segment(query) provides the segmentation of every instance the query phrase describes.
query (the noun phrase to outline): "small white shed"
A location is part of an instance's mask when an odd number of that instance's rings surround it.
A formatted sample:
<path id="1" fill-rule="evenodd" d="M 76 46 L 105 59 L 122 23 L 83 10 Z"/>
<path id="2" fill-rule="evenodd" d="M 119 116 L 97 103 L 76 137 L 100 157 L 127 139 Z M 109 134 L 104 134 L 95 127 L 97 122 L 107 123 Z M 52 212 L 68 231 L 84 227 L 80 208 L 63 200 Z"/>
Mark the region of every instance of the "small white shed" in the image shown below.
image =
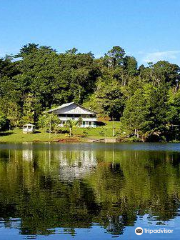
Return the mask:
<path id="1" fill-rule="evenodd" d="M 31 124 L 26 124 L 24 125 L 23 126 L 23 133 L 33 133 L 35 130 L 35 125 Z"/>

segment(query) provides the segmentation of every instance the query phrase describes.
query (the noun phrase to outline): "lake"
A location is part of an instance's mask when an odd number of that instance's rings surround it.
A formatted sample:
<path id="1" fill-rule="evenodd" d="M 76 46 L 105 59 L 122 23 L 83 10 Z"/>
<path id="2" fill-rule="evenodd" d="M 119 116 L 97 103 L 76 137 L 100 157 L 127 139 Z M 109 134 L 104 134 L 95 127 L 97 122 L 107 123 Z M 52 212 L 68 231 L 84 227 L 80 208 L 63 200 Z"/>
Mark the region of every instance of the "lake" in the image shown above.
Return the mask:
<path id="1" fill-rule="evenodd" d="M 142 239 L 179 239 L 180 233 L 180 144 L 172 143 L 165 144 L 157 143 L 107 144 L 103 143 L 78 143 L 71 144 L 49 143 L 25 143 L 21 144 L 0 144 L 0 239 L 4 240 L 25 239 L 75 240 Z M 140 236 L 134 233 L 137 227 L 141 227 L 144 231 Z"/>

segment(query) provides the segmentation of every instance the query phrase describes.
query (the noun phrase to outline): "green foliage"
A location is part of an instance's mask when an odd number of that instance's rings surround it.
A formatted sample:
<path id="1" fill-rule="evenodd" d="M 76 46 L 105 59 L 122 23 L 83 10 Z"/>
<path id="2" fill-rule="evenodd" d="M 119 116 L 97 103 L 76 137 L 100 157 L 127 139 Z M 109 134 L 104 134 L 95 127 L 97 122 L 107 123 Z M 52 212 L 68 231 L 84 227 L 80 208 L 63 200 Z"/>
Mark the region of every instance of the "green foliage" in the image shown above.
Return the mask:
<path id="1" fill-rule="evenodd" d="M 110 50 L 109 50 L 107 54 L 105 56 L 105 60 L 107 63 L 107 65 L 114 68 L 121 65 L 122 63 L 123 65 L 123 58 L 125 54 L 124 48 L 123 50 L 120 46 L 115 46 Z"/>
<path id="2" fill-rule="evenodd" d="M 167 86 L 162 84 L 158 87 L 154 87 L 150 84 L 145 84 L 143 87 L 136 90 L 133 96 L 127 101 L 125 110 L 124 111 L 123 116 L 121 120 L 125 127 L 133 132 L 138 138 L 139 136 L 139 130 L 141 134 L 141 135 L 146 133 L 147 132 L 152 131 L 150 132 L 158 131 L 162 132 L 166 129 L 167 117 L 168 106 L 167 102 L 168 98 L 167 93 Z"/>
<path id="3" fill-rule="evenodd" d="M 4 128 L 5 128 L 7 124 L 7 120 L 4 114 L 0 112 L 0 130 L 4 130 Z"/>
<path id="4" fill-rule="evenodd" d="M 167 101 L 168 103 L 168 86 L 165 84 L 161 84 L 159 87 L 153 88 L 152 89 L 150 97 L 150 118 L 152 122 L 151 128 L 158 129 L 164 128 L 167 122 L 167 116 L 168 106 Z"/>
<path id="5" fill-rule="evenodd" d="M 72 132 L 73 128 L 80 124 L 81 119 L 77 121 L 69 120 L 67 120 L 65 125 L 68 129 L 69 127 L 69 132 L 70 138 L 72 136 Z"/>
<path id="6" fill-rule="evenodd" d="M 38 124 L 39 128 L 43 129 L 43 128 L 47 131 L 51 132 L 55 132 L 56 133 L 59 129 L 60 128 L 59 125 L 61 122 L 57 115 L 53 114 L 47 114 L 49 113 L 45 114 L 44 114 L 39 117 Z"/>
<path id="7" fill-rule="evenodd" d="M 137 62 L 135 58 L 130 56 L 126 56 L 124 59 L 124 66 L 126 70 L 128 75 L 131 76 L 135 76 L 137 73 Z"/>
<path id="8" fill-rule="evenodd" d="M 97 83 L 97 89 L 95 93 L 91 98 L 89 106 L 94 110 L 100 114 L 105 116 L 109 116 L 112 120 L 113 119 L 119 120 L 122 114 L 124 106 L 124 97 L 123 95 L 121 86 L 117 80 L 113 79 L 109 82 L 108 83 L 103 80 L 105 79 L 100 79 Z"/>
<path id="9" fill-rule="evenodd" d="M 126 128 L 132 130 L 135 134 L 138 138 L 139 136 L 139 131 L 143 132 L 143 133 L 147 131 L 148 130 L 149 122 L 149 109 L 147 104 L 147 100 L 143 89 L 138 89 L 131 98 L 127 101 L 125 110 L 124 111 L 123 116 L 121 119 L 122 122 Z"/>
<path id="10" fill-rule="evenodd" d="M 74 101 L 97 112 L 98 116 L 118 120 L 122 117 L 122 121 L 128 132 L 136 131 L 137 129 L 140 134 L 149 134 L 149 132 L 158 132 L 165 135 L 170 133 L 169 126 L 180 125 L 179 87 L 180 69 L 178 65 L 170 63 L 166 61 L 160 61 L 156 63 L 148 63 L 148 66 L 141 65 L 139 68 L 136 60 L 133 56 L 126 55 L 125 50 L 119 46 L 114 46 L 101 58 L 95 59 L 92 53 L 81 53 L 75 48 L 68 50 L 64 53 L 58 53 L 52 48 L 48 46 L 40 46 L 34 43 L 30 43 L 23 46 L 15 57 L 9 56 L 0 59 L 0 110 L 9 121 L 11 126 L 20 126 L 25 123 L 29 122 L 35 124 L 39 123 L 42 113 L 53 106 L 58 106 L 64 103 Z"/>
<path id="11" fill-rule="evenodd" d="M 179 125 L 180 125 L 180 91 L 174 93 L 171 89 L 171 91 L 169 91 L 169 106 L 168 117 L 168 121 L 170 124 Z"/>

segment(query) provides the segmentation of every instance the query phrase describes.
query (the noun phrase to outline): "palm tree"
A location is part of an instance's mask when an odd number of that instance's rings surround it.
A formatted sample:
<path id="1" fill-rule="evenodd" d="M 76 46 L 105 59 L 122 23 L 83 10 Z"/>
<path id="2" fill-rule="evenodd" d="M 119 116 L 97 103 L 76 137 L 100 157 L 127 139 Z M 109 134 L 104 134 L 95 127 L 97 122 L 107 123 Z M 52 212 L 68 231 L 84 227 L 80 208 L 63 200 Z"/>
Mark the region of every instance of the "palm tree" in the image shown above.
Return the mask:
<path id="1" fill-rule="evenodd" d="M 76 126 L 77 124 L 80 128 L 83 122 L 82 116 L 81 118 L 80 116 L 76 123 Z"/>
<path id="2" fill-rule="evenodd" d="M 69 128 L 69 132 L 70 138 L 72 136 L 72 132 L 73 126 L 74 128 L 77 124 L 78 123 L 74 121 L 70 119 L 71 120 L 67 120 L 65 126 Z"/>

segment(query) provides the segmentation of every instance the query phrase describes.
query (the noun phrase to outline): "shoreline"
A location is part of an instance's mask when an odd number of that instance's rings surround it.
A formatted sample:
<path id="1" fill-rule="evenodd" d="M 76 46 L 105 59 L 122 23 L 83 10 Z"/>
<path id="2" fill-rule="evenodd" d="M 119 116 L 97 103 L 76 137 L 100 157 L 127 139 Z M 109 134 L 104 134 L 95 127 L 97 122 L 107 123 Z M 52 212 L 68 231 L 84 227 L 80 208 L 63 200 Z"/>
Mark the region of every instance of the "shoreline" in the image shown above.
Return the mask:
<path id="1" fill-rule="evenodd" d="M 21 143 L 25 142 L 40 143 L 52 142 L 67 143 L 85 143 L 83 142 L 90 143 L 126 143 L 150 142 L 169 143 L 179 143 L 180 141 L 176 140 L 176 139 L 169 141 L 162 140 L 156 141 L 142 141 L 142 139 L 138 139 L 133 137 L 121 136 L 122 135 L 112 137 L 112 133 L 110 130 L 104 137 L 101 133 L 100 135 L 102 129 L 98 129 L 88 130 L 89 135 L 84 135 L 82 131 L 84 130 L 78 128 L 74 135 L 70 137 L 69 135 L 60 133 L 54 134 L 56 133 L 49 133 L 42 131 L 36 132 L 32 134 L 24 134 L 21 129 L 15 129 L 10 131 L 0 132 L 0 143 Z"/>
<path id="2" fill-rule="evenodd" d="M 25 142 L 34 143 L 48 143 L 46 142 L 55 143 L 119 143 L 124 141 L 116 141 L 116 138 L 109 138 L 103 139 L 93 138 L 82 138 L 73 137 L 69 138 L 55 139 L 38 140 L 24 140 L 26 139 L 16 141 L 6 140 L 1 141 L 0 139 L 0 143 L 21 143 Z M 124 142 L 126 142 L 125 140 Z"/>
<path id="3" fill-rule="evenodd" d="M 180 141 L 178 141 L 176 140 L 167 142 L 169 141 L 150 142 L 146 141 L 147 142 L 139 141 L 133 141 L 129 139 L 125 139 L 124 142 L 122 139 L 120 140 L 116 138 L 82 138 L 73 137 L 69 138 L 54 139 L 36 140 L 24 140 L 26 139 L 14 141 L 15 140 L 3 140 L 2 142 L 0 138 L 0 144 L 7 143 L 180 143 Z"/>

